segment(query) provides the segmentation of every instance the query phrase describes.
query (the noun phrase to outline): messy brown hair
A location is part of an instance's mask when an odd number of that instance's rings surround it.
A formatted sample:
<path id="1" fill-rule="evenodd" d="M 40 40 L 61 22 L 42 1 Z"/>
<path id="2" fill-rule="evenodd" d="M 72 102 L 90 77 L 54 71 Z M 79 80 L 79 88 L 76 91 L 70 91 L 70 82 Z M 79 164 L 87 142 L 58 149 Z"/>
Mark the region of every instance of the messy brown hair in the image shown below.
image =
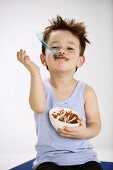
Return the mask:
<path id="1" fill-rule="evenodd" d="M 58 30 L 62 30 L 69 31 L 79 39 L 80 43 L 80 55 L 81 57 L 84 53 L 86 47 L 86 43 L 90 43 L 91 42 L 87 39 L 86 30 L 85 26 L 83 22 L 77 22 L 73 19 L 62 19 L 62 17 L 58 15 L 57 16 L 56 18 L 51 20 L 51 21 L 49 20 L 51 25 L 45 28 L 44 32 L 43 33 L 43 39 L 47 42 L 52 31 Z M 42 46 L 42 53 L 45 54 L 45 48 L 46 47 Z"/>

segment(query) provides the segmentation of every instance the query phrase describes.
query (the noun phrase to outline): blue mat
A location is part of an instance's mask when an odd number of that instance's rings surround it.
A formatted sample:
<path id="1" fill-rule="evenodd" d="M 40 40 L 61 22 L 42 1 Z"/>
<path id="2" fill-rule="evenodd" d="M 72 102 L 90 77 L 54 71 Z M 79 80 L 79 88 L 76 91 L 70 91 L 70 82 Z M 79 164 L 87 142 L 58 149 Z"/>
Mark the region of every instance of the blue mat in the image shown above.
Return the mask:
<path id="1" fill-rule="evenodd" d="M 11 169 L 9 170 L 32 170 L 32 164 L 34 160 L 35 159 L 31 160 L 22 164 Z M 106 162 L 102 161 L 101 163 L 101 167 L 102 166 L 104 170 L 113 170 L 113 162 Z"/>

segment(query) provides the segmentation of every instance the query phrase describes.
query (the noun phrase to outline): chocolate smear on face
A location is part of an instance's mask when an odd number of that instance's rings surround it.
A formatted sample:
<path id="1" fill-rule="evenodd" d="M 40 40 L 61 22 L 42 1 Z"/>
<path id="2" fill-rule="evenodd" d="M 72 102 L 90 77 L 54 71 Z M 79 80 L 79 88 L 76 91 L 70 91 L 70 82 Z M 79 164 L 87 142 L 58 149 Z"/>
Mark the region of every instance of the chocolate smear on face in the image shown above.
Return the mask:
<path id="1" fill-rule="evenodd" d="M 58 59 L 64 59 L 66 61 L 70 60 L 62 54 L 57 55 L 59 56 L 55 56 L 54 54 L 53 58 L 54 56 L 54 61 L 56 61 Z"/>

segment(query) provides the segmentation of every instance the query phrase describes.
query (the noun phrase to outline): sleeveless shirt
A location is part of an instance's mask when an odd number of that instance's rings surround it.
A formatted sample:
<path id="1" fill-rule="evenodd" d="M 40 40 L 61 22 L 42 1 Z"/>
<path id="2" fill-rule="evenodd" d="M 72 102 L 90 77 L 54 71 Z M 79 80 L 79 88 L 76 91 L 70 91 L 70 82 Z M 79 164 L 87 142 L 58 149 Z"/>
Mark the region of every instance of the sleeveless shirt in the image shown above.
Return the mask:
<path id="1" fill-rule="evenodd" d="M 49 110 L 55 107 L 64 107 L 75 110 L 81 114 L 84 121 L 86 122 L 86 117 L 84 107 L 84 92 L 86 84 L 86 83 L 79 81 L 75 88 L 73 92 L 67 99 L 63 100 L 58 100 L 55 96 L 52 85 L 50 83 L 49 79 L 45 79 L 44 82 L 46 89 L 46 111 L 43 113 L 34 113 L 34 116 L 36 124 L 37 142 L 35 148 L 37 153 L 36 158 L 36 159 L 33 164 L 33 169 L 37 169 L 35 168 L 40 164 L 44 162 L 53 162 L 59 165 L 65 166 L 70 165 L 74 165 L 83 164 L 89 161 L 95 161 L 99 162 L 96 152 L 93 149 L 93 147 L 89 141 L 89 139 L 84 139 L 68 138 L 59 136 L 57 132 L 53 127 L 49 119 Z"/>

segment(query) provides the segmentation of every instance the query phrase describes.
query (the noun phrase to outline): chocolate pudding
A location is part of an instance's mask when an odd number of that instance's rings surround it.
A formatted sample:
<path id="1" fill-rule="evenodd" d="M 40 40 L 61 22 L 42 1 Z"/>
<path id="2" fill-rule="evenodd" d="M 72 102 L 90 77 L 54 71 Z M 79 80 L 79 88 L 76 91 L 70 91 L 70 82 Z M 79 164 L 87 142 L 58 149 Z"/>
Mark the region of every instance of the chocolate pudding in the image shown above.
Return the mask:
<path id="1" fill-rule="evenodd" d="M 67 123 L 73 124 L 78 123 L 77 120 L 79 120 L 78 115 L 76 115 L 73 111 L 69 110 L 70 111 L 62 109 L 56 112 L 53 112 L 52 115 L 54 118 L 60 121 Z"/>

